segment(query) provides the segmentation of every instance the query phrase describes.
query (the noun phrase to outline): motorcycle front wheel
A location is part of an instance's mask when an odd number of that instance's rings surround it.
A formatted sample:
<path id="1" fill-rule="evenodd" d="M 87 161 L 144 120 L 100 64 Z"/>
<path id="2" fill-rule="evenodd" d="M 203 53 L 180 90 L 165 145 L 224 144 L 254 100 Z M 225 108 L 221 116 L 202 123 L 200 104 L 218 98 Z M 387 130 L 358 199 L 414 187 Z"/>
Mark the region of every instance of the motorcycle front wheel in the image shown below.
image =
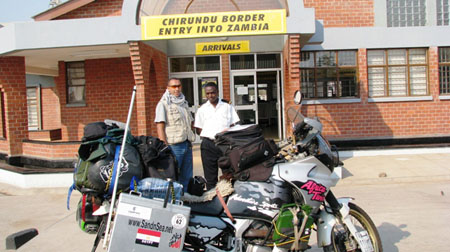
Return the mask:
<path id="1" fill-rule="evenodd" d="M 383 252 L 382 243 L 378 232 L 374 224 L 366 212 L 356 205 L 352 203 L 349 203 L 350 212 L 349 214 L 351 219 L 359 234 L 366 237 L 369 237 L 365 239 L 369 244 L 364 245 L 370 250 L 377 252 Z M 328 246 L 323 247 L 324 252 L 329 252 L 362 251 L 355 239 L 348 230 L 347 228 L 340 223 L 336 223 L 333 229 L 331 236 L 332 244 Z"/>

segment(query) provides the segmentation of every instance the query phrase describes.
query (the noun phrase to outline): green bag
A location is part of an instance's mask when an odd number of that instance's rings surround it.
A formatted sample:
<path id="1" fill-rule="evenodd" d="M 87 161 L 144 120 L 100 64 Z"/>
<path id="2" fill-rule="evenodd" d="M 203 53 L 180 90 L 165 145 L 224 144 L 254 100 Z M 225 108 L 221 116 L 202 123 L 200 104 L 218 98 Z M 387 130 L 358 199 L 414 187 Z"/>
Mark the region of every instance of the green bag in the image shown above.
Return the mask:
<path id="1" fill-rule="evenodd" d="M 89 167 L 93 164 L 89 161 L 85 161 L 80 158 L 79 158 L 76 166 L 76 170 L 74 173 L 74 183 L 75 189 L 79 191 L 83 188 L 93 188 L 92 182 L 91 184 L 88 179 L 88 175 Z"/>

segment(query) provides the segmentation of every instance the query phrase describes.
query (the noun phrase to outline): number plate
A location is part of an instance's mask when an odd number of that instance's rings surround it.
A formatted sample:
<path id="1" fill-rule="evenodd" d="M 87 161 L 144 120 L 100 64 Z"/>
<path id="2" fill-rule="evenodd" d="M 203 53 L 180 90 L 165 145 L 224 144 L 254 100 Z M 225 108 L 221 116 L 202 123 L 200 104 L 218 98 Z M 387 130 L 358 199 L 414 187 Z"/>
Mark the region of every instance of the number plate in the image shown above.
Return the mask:
<path id="1" fill-rule="evenodd" d="M 369 236 L 367 232 L 367 231 L 364 230 L 356 233 L 357 239 L 360 245 L 363 252 L 373 252 L 374 250 Z"/>

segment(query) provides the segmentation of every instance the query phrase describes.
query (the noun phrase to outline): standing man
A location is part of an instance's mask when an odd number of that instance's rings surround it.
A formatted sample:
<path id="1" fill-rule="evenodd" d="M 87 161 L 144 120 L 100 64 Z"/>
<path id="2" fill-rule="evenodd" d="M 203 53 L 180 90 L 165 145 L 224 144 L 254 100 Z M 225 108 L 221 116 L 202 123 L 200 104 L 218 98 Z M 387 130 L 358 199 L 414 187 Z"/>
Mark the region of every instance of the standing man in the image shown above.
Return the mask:
<path id="1" fill-rule="evenodd" d="M 158 138 L 166 143 L 171 148 L 177 159 L 179 174 L 178 178 L 186 193 L 188 185 L 190 179 L 193 175 L 192 143 L 195 139 L 195 135 L 192 130 L 193 118 L 188 108 L 188 103 L 181 91 L 182 87 L 180 80 L 172 77 L 168 82 L 166 91 L 157 105 L 156 110 L 155 122 L 156 122 Z"/>
<path id="2" fill-rule="evenodd" d="M 218 92 L 218 88 L 216 84 L 212 82 L 209 82 L 204 86 L 206 97 L 208 101 L 199 108 L 196 114 L 194 128 L 195 126 L 197 133 L 202 137 L 201 148 L 201 156 L 204 173 L 206 181 L 207 190 L 214 188 L 218 180 L 218 160 L 223 154 L 221 150 L 215 145 L 214 140 L 216 134 L 227 130 L 240 120 L 233 106 L 219 99 Z"/>

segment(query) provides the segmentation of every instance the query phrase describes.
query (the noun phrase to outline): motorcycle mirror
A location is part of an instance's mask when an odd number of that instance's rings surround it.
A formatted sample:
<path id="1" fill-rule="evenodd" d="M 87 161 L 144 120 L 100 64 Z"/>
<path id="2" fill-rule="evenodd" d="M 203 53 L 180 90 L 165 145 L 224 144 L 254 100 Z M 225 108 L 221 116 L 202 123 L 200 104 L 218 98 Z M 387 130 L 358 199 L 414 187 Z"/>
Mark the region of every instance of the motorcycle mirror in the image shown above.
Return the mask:
<path id="1" fill-rule="evenodd" d="M 298 89 L 296 92 L 295 90 L 294 99 L 294 103 L 298 105 L 301 104 L 302 99 L 302 95 L 300 91 Z"/>

